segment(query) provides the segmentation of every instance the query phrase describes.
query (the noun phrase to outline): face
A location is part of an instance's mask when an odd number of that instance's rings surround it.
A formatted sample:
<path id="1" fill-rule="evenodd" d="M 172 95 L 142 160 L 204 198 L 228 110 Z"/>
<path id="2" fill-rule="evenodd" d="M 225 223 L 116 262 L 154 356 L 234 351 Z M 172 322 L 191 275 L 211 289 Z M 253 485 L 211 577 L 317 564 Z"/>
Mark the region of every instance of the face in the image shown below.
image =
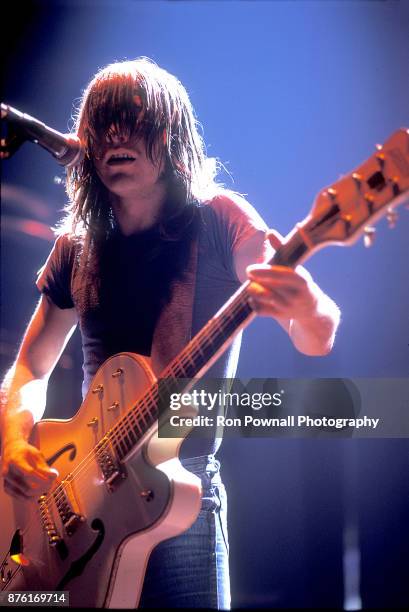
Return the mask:
<path id="1" fill-rule="evenodd" d="M 136 196 L 147 196 L 159 185 L 164 168 L 164 159 L 160 160 L 159 151 L 158 152 L 158 161 L 153 162 L 147 157 L 144 140 L 136 140 L 126 136 L 120 136 L 112 133 L 103 142 L 99 143 L 94 156 L 94 163 L 98 176 L 107 189 L 113 194 L 121 198 Z"/>

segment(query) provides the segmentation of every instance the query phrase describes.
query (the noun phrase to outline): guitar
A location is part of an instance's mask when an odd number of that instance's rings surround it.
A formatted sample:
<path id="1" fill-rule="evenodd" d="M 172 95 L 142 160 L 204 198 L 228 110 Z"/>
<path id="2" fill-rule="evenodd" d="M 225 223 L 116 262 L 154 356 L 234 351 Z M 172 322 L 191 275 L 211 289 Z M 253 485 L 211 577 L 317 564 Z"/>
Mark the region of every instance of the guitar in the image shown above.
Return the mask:
<path id="1" fill-rule="evenodd" d="M 158 543 L 187 529 L 197 517 L 201 503 L 200 479 L 184 469 L 178 459 L 179 447 L 191 428 L 186 428 L 179 438 L 161 438 L 158 433 L 160 386 L 145 358 L 131 353 L 121 353 L 110 358 L 100 367 L 77 414 L 67 421 L 43 420 L 34 425 L 30 441 L 42 451 L 50 465 L 54 465 L 62 476 L 49 492 L 30 502 L 20 502 L 1 491 L 0 584 L 3 591 L 69 591 L 71 607 L 133 608 L 138 605 L 149 555 Z M 392 226 L 396 221 L 396 207 L 409 199 L 409 131 L 402 129 L 396 132 L 361 166 L 318 194 L 310 214 L 294 228 L 268 263 L 294 267 L 328 244 L 352 244 L 362 233 L 369 243 L 373 231 L 367 226 L 385 215 Z M 167 381 L 167 392 L 181 391 L 179 380 L 201 377 L 228 346 L 234 336 L 256 316 L 249 303 L 247 280 L 230 299 L 162 372 L 160 379 Z M 184 414 L 193 414 L 191 407 L 186 407 Z"/>

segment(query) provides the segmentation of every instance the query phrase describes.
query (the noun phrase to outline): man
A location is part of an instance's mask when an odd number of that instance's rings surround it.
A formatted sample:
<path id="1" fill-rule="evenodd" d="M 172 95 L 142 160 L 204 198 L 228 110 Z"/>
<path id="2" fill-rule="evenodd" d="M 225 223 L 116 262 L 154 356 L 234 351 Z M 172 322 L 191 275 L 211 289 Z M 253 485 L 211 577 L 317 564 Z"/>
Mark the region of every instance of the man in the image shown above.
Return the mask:
<path id="1" fill-rule="evenodd" d="M 85 91 L 77 118 L 76 131 L 87 150 L 83 161 L 67 173 L 67 186 L 70 202 L 52 251 L 36 282 L 42 295 L 4 385 L 5 399 L 2 416 L 3 472 L 6 492 L 21 499 L 29 499 L 50 488 L 58 473 L 46 463 L 40 451 L 28 443 L 30 431 L 44 411 L 48 378 L 76 326 L 80 325 L 84 355 L 84 395 L 98 367 L 114 353 L 129 351 L 145 355 L 157 374 L 179 348 L 176 342 L 165 350 L 155 336 L 165 309 L 184 308 L 185 337 L 195 334 L 246 279 L 250 279 L 251 306 L 260 314 L 273 317 L 285 328 L 297 349 L 308 355 L 326 355 L 331 349 L 339 319 L 338 309 L 301 267 L 295 270 L 261 263 L 282 243 L 278 233 L 267 229 L 259 214 L 241 197 L 228 191 L 216 182 L 216 162 L 207 157 L 188 96 L 178 80 L 145 58 L 113 64 L 98 72 Z M 202 478 L 204 504 L 196 522 L 186 533 L 160 544 L 151 555 L 141 599 L 141 607 L 230 607 L 224 489 L 220 479 L 216 440 L 200 440 L 188 435 L 181 449 L 182 464 Z M 240 339 L 236 340 L 211 369 L 212 376 L 234 378 Z M 174 305 L 176 286 L 182 287 L 184 300 Z M 186 284 L 187 270 L 193 282 Z M 172 328 L 164 331 L 170 337 Z"/>

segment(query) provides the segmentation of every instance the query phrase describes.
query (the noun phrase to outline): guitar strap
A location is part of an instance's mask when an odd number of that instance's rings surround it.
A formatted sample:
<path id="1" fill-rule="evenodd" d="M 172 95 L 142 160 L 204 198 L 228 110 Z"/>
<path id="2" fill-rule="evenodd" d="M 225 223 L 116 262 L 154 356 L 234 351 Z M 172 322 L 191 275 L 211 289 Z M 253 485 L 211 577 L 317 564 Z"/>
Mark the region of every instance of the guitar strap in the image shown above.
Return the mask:
<path id="1" fill-rule="evenodd" d="M 151 360 L 153 371 L 157 377 L 170 362 L 186 345 L 191 339 L 196 277 L 198 254 L 198 238 L 197 233 L 191 241 L 189 257 L 183 278 L 174 280 L 169 302 L 164 307 L 160 315 L 154 331 L 152 343 Z"/>
<path id="2" fill-rule="evenodd" d="M 190 241 L 188 257 L 183 276 L 176 279 L 172 283 L 170 300 L 166 303 L 161 312 L 155 328 L 152 341 L 151 359 L 152 369 L 157 377 L 176 355 L 184 348 L 191 338 L 198 254 L 198 231 L 194 231 Z M 86 262 L 87 256 L 86 251 L 81 250 L 75 266 L 73 264 L 71 280 L 71 292 L 80 316 L 88 309 L 98 304 L 98 287 L 99 279 L 98 275 L 93 273 L 92 268 L 86 273 L 90 276 L 84 276 L 82 264 L 82 257 Z"/>

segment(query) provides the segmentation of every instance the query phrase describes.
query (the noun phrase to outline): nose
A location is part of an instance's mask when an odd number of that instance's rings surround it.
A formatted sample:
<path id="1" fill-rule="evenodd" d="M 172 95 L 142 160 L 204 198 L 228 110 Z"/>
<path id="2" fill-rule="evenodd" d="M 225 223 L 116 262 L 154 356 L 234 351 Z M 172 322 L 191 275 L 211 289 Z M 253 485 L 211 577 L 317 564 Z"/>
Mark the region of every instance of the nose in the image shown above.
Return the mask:
<path id="1" fill-rule="evenodd" d="M 118 146 L 119 145 L 123 144 L 127 141 L 127 137 L 126 136 L 122 134 L 112 133 L 108 133 L 106 136 L 106 142 L 110 145 Z"/>
<path id="2" fill-rule="evenodd" d="M 123 144 L 127 142 L 129 138 L 129 134 L 122 127 L 121 131 L 117 125 L 112 124 L 108 130 L 105 139 L 108 144 L 115 145 L 113 146 Z"/>

